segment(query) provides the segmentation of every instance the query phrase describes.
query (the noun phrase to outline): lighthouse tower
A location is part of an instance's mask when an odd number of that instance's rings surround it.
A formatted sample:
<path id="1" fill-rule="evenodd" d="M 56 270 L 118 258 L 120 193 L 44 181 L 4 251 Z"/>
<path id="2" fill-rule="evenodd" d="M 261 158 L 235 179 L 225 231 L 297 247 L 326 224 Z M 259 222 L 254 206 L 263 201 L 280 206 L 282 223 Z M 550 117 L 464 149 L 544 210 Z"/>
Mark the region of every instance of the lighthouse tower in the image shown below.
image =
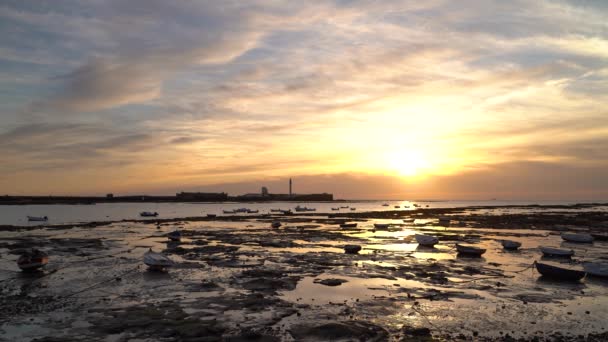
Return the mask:
<path id="1" fill-rule="evenodd" d="M 290 177 L 289 182 L 289 196 L 291 199 L 292 195 L 292 180 Z"/>

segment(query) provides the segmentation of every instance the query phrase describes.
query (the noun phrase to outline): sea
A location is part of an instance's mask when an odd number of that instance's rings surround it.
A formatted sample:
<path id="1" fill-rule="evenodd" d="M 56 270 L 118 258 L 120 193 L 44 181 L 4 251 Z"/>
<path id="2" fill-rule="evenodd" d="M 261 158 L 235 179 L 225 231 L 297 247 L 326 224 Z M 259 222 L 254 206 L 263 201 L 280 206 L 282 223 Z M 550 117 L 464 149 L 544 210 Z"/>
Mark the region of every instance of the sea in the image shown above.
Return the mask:
<path id="1" fill-rule="evenodd" d="M 143 211 L 158 212 L 157 218 L 147 218 L 154 220 L 205 216 L 207 214 L 215 214 L 219 216 L 232 214 L 223 214 L 223 210 L 232 210 L 242 208 L 258 210 L 260 214 L 267 214 L 272 209 L 293 210 L 298 206 L 315 209 L 315 213 L 321 214 L 336 213 L 348 213 L 393 210 L 416 210 L 415 203 L 421 208 L 459 208 L 485 206 L 494 206 L 499 208 L 479 210 L 485 214 L 491 213 L 500 214 L 511 212 L 532 212 L 547 209 L 543 208 L 505 208 L 505 206 L 547 205 L 570 205 L 580 203 L 604 203 L 608 201 L 570 201 L 566 200 L 534 201 L 510 201 L 498 200 L 476 201 L 404 201 L 345 201 L 323 202 L 237 202 L 203 203 L 103 203 L 88 205 L 57 204 L 47 205 L 0 205 L 0 225 L 28 226 L 32 225 L 67 224 L 84 223 L 98 221 L 113 221 L 141 219 L 139 213 Z M 28 222 L 27 215 L 32 216 L 48 216 L 48 222 Z M 584 208 L 588 210 L 608 211 L 608 206 L 599 206 L 592 208 Z M 338 207 L 340 210 L 331 210 Z"/>

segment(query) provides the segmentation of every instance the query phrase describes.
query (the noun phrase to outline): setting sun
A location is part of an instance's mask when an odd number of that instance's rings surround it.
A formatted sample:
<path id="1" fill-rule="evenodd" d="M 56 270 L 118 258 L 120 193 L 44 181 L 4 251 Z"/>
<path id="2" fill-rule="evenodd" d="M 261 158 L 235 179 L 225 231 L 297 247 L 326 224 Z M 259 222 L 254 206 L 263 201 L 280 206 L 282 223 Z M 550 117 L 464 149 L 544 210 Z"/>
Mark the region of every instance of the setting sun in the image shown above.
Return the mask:
<path id="1" fill-rule="evenodd" d="M 423 154 L 419 152 L 415 151 L 403 151 L 405 152 L 396 153 L 392 155 L 389 161 L 390 168 L 398 173 L 398 175 L 406 177 L 412 177 L 419 176 L 423 175 L 424 171 L 430 167 L 429 163 Z"/>

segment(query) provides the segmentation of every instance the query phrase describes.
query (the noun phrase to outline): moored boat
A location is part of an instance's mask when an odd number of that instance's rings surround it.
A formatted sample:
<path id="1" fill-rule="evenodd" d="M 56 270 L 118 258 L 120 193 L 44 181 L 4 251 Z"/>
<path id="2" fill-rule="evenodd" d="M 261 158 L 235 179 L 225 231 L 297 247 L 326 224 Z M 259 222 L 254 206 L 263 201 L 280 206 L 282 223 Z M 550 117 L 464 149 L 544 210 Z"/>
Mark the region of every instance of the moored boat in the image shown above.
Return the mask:
<path id="1" fill-rule="evenodd" d="M 143 217 L 155 217 L 159 215 L 157 212 L 156 212 L 142 211 L 144 212 L 140 212 L 140 216 Z"/>
<path id="2" fill-rule="evenodd" d="M 501 243 L 504 249 L 511 250 L 517 250 L 522 245 L 520 242 L 511 240 L 500 240 Z"/>
<path id="3" fill-rule="evenodd" d="M 574 255 L 574 250 L 568 249 L 563 249 L 551 247 L 541 246 L 539 248 L 543 254 L 544 256 L 551 257 L 566 257 L 568 258 Z"/>
<path id="4" fill-rule="evenodd" d="M 418 244 L 422 246 L 426 246 L 431 247 L 438 243 L 439 242 L 438 238 L 433 236 L 421 234 L 415 234 L 415 238 Z"/>
<path id="5" fill-rule="evenodd" d="M 357 227 L 357 223 L 356 222 L 354 223 L 344 223 L 340 224 L 340 227 L 343 228 L 353 228 Z"/>
<path id="6" fill-rule="evenodd" d="M 350 208 L 351 211 L 354 211 L 358 208 L 353 207 Z"/>
<path id="7" fill-rule="evenodd" d="M 577 267 L 554 263 L 549 263 L 536 261 L 535 264 L 537 271 L 541 274 L 546 277 L 562 280 L 573 280 L 573 281 L 582 279 L 586 273 L 583 269 Z"/>
<path id="8" fill-rule="evenodd" d="M 382 204 L 383 207 L 387 207 L 390 205 L 387 203 Z"/>
<path id="9" fill-rule="evenodd" d="M 161 271 L 165 269 L 174 265 L 174 261 L 164 255 L 160 253 L 154 252 L 151 248 L 144 254 L 143 259 L 144 264 L 148 266 L 150 270 Z"/>
<path id="10" fill-rule="evenodd" d="M 332 207 L 331 210 L 336 211 L 340 210 L 340 208 L 338 207 Z"/>
<path id="11" fill-rule="evenodd" d="M 247 212 L 249 214 L 259 213 L 259 210 L 254 210 L 248 209 Z"/>
<path id="12" fill-rule="evenodd" d="M 397 205 L 393 207 L 397 209 L 401 207 L 398 205 Z"/>
<path id="13" fill-rule="evenodd" d="M 34 271 L 46 265 L 49 259 L 48 255 L 44 252 L 37 249 L 31 249 L 26 251 L 17 259 L 17 264 L 20 269 L 25 272 Z"/>
<path id="14" fill-rule="evenodd" d="M 583 267 L 587 274 L 590 275 L 598 277 L 603 277 L 608 278 L 608 262 L 585 262 L 584 264 L 583 262 Z"/>
<path id="15" fill-rule="evenodd" d="M 277 221 L 273 221 L 271 224 L 272 229 L 273 228 L 277 228 L 281 227 L 282 223 L 281 225 L 281 222 Z"/>
<path id="16" fill-rule="evenodd" d="M 46 216 L 27 216 L 29 222 L 30 221 L 38 221 L 43 222 L 48 221 L 48 217 Z"/>
<path id="17" fill-rule="evenodd" d="M 565 241 L 571 242 L 582 243 L 592 243 L 594 239 L 592 235 L 585 233 L 563 233 L 562 235 L 561 233 L 561 238 Z"/>
<path id="18" fill-rule="evenodd" d="M 172 241 L 181 241 L 181 237 L 182 235 L 180 231 L 178 229 L 167 234 L 168 239 Z"/>
<path id="19" fill-rule="evenodd" d="M 215 214 L 207 214 L 206 217 L 209 218 L 214 218 L 218 216 Z"/>
<path id="20" fill-rule="evenodd" d="M 233 210 L 223 210 L 223 213 L 226 214 L 233 214 L 236 212 Z"/>
<path id="21" fill-rule="evenodd" d="M 388 229 L 390 225 L 389 223 L 374 223 L 374 228 L 377 229 Z"/>
<path id="22" fill-rule="evenodd" d="M 472 245 L 458 244 L 458 242 L 455 246 L 459 254 L 463 254 L 475 256 L 480 256 L 486 252 L 486 249 L 485 249 Z"/>

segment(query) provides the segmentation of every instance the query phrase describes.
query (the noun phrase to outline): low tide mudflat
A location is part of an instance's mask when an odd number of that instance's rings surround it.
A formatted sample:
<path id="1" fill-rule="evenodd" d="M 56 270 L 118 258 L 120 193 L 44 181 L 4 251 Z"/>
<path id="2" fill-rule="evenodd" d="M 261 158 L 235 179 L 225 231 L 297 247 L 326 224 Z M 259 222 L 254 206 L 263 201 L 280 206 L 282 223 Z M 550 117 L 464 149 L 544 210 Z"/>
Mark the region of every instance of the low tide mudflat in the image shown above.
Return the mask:
<path id="1" fill-rule="evenodd" d="M 542 278 L 531 265 L 542 258 L 538 245 L 575 249 L 574 262 L 608 260 L 608 242 L 597 240 L 592 244 L 563 243 L 559 233 L 584 230 L 602 234 L 608 231 L 608 211 L 585 207 L 566 211 L 551 209 L 505 214 L 501 208 L 443 210 L 451 219 L 449 227 L 439 226 L 437 211 L 348 213 L 333 218 L 326 215 L 258 216 L 189 221 L 174 219 L 161 222 L 117 222 L 101 225 L 13 228 L 0 232 L 1 271 L 0 330 L 3 339 L 14 341 L 128 341 L 371 341 L 432 340 L 608 340 L 608 280 L 588 276 L 577 283 Z M 41 273 L 19 273 L 15 262 L 23 248 L 36 247 L 49 253 L 50 262 Z M 177 264 L 166 272 L 150 272 L 142 262 L 142 254 L 151 248 L 172 258 Z M 476 244 L 488 250 L 481 258 L 458 256 L 453 246 L 459 242 Z M 435 248 L 419 247 L 413 238 L 414 233 L 433 234 L 440 239 Z M 524 244 L 518 252 L 503 251 L 499 239 L 517 240 Z M 167 241 L 166 233 L 180 228 L 184 238 L 179 243 Z M 344 254 L 345 244 L 359 244 L 363 249 L 357 254 Z M 374 223 L 391 223 L 387 230 L 374 230 Z M 359 223 L 356 228 L 339 228 L 344 221 Z M 269 228 L 274 219 L 284 223 L 279 229 Z"/>

